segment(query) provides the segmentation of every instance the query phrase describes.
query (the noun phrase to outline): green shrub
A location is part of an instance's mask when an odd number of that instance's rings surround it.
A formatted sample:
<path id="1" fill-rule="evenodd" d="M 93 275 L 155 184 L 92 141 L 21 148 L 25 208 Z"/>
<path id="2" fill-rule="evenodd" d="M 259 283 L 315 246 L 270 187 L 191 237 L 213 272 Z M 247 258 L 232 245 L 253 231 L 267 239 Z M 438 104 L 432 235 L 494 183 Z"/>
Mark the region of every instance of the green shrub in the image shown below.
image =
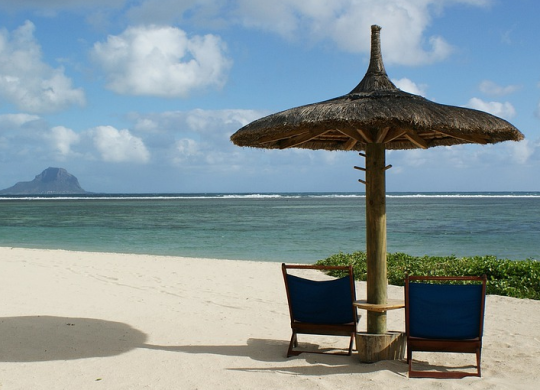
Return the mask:
<path id="1" fill-rule="evenodd" d="M 403 286 L 406 273 L 412 275 L 453 276 L 481 276 L 485 274 L 488 280 L 487 289 L 488 294 L 540 300 L 540 262 L 533 260 L 516 261 L 505 259 L 499 259 L 495 256 L 479 256 L 459 258 L 455 256 L 437 257 L 430 256 L 416 257 L 401 253 L 388 253 L 387 258 L 387 275 L 389 284 Z M 350 254 L 340 253 L 333 255 L 326 259 L 318 261 L 316 265 L 353 265 L 356 280 L 366 281 L 367 275 L 367 256 L 365 252 L 360 251 Z"/>

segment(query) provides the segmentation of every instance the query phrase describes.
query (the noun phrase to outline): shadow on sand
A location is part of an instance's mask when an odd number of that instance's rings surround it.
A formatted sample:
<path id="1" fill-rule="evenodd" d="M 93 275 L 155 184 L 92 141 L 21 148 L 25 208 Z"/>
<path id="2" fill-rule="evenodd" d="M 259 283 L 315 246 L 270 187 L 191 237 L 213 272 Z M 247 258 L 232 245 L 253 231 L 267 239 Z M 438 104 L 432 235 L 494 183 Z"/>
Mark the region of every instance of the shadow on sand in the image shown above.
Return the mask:
<path id="1" fill-rule="evenodd" d="M 0 336 L 2 341 L 0 351 L 0 362 L 29 362 L 63 360 L 69 360 L 96 357 L 104 357 L 118 355 L 144 345 L 147 338 L 146 334 L 123 323 L 102 320 L 98 319 L 45 316 L 0 317 Z"/>
<path id="2" fill-rule="evenodd" d="M 167 346 L 147 344 L 147 334 L 124 323 L 98 319 L 46 316 L 0 317 L 0 336 L 2 341 L 0 351 L 0 362 L 35 362 L 78 359 L 115 356 L 139 348 L 191 354 L 204 354 L 237 357 L 246 357 L 256 361 L 274 363 L 274 365 L 265 364 L 261 367 L 234 367 L 229 370 L 252 372 L 272 371 L 302 375 L 317 375 L 354 374 L 381 371 L 391 371 L 397 374 L 406 375 L 407 365 L 401 361 L 387 361 L 370 364 L 361 364 L 355 353 L 351 356 L 335 356 L 315 354 L 302 354 L 298 357 L 286 358 L 288 341 L 250 338 L 245 345 L 177 345 Z M 317 348 L 313 344 L 310 349 Z"/>
<path id="3" fill-rule="evenodd" d="M 286 353 L 288 346 L 288 341 L 282 340 L 261 339 L 249 338 L 246 345 L 203 345 L 173 346 L 169 347 L 148 345 L 147 348 L 155 348 L 164 350 L 194 354 L 205 354 L 244 357 L 263 362 L 273 362 L 277 365 L 260 367 L 241 367 L 229 368 L 229 370 L 251 372 L 278 372 L 299 375 L 310 375 L 317 376 L 343 374 L 349 374 L 370 373 L 380 371 L 390 371 L 402 376 L 407 376 L 407 364 L 403 361 L 385 361 L 369 364 L 361 364 L 355 352 L 350 356 L 342 356 L 305 353 L 295 357 L 287 358 Z M 303 345 L 311 350 L 316 350 L 318 345 Z M 297 364 L 300 359 L 303 364 Z M 304 365 L 306 361 L 310 365 Z"/>

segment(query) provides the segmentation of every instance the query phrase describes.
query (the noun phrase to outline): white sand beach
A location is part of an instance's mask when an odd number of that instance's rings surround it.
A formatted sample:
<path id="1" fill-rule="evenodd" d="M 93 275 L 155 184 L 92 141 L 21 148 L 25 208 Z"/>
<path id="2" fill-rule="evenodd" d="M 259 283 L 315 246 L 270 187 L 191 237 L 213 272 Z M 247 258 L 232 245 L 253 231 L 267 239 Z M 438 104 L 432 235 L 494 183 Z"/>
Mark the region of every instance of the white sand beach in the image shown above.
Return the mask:
<path id="1" fill-rule="evenodd" d="M 284 389 L 341 389 L 350 388 L 379 389 L 536 389 L 540 380 L 540 301 L 524 300 L 495 296 L 487 297 L 482 368 L 483 378 L 467 378 L 456 380 L 408 379 L 405 361 L 385 361 L 372 364 L 361 364 L 356 356 L 333 356 L 306 354 L 291 358 L 285 357 L 290 334 L 289 317 L 280 264 L 272 263 L 46 250 L 0 248 L 0 389 Z M 404 310 L 389 311 L 389 330 L 404 330 Z M 321 344 L 347 345 L 346 338 L 317 337 Z M 389 286 L 389 298 L 403 298 L 403 288 Z M 474 361 L 473 355 L 459 355 L 451 361 L 461 364 Z M 437 364 L 440 355 L 420 354 L 418 358 Z M 365 283 L 356 284 L 358 297 L 365 297 Z"/>

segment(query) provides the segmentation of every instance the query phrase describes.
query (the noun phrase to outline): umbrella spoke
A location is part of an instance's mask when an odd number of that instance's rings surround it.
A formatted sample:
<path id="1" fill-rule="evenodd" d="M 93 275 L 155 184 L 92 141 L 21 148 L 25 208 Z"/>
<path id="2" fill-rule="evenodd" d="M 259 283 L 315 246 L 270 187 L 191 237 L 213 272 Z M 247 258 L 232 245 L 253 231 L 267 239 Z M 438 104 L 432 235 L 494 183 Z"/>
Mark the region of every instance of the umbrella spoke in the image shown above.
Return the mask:
<path id="1" fill-rule="evenodd" d="M 344 145 L 344 150 L 349 151 L 353 149 L 355 147 L 358 142 L 356 139 L 350 138 L 349 138 Z"/>
<path id="2" fill-rule="evenodd" d="M 257 138 L 257 142 L 261 144 L 274 143 L 278 141 L 293 137 L 294 136 L 298 135 L 298 131 L 297 129 L 294 129 L 290 130 L 277 133 L 274 133 Z"/>
<path id="3" fill-rule="evenodd" d="M 418 147 L 423 149 L 427 149 L 428 145 L 426 141 L 422 138 L 415 132 L 411 130 L 407 130 L 404 135 L 411 142 Z"/>
<path id="4" fill-rule="evenodd" d="M 468 142 L 466 143 L 470 143 L 487 144 L 488 142 L 487 137 L 482 135 L 470 134 L 463 134 L 452 132 L 452 133 L 441 131 L 439 130 L 438 132 L 446 136 L 453 138 L 459 139 Z"/>
<path id="5" fill-rule="evenodd" d="M 377 143 L 384 143 L 384 141 L 390 129 L 390 127 L 386 127 L 380 130 L 377 136 L 376 144 Z"/>
<path id="6" fill-rule="evenodd" d="M 328 129 L 320 129 L 312 130 L 307 132 L 290 138 L 285 140 L 282 140 L 278 142 L 280 149 L 284 149 L 296 146 L 312 140 L 317 137 L 320 136 L 329 131 Z"/>
<path id="7" fill-rule="evenodd" d="M 406 132 L 404 129 L 399 129 L 395 128 L 391 130 L 386 134 L 386 138 L 380 143 L 386 143 L 384 144 L 390 143 L 395 140 L 403 136 Z"/>
<path id="8" fill-rule="evenodd" d="M 373 143 L 373 139 L 370 135 L 370 134 L 363 130 L 359 129 L 357 129 L 351 126 L 352 127 L 339 127 L 338 131 L 351 138 L 352 138 L 361 143 Z"/>
<path id="9" fill-rule="evenodd" d="M 361 129 L 357 129 L 357 130 L 362 136 L 366 141 L 366 143 L 373 143 L 374 141 L 370 134 L 366 132 L 367 131 Z"/>

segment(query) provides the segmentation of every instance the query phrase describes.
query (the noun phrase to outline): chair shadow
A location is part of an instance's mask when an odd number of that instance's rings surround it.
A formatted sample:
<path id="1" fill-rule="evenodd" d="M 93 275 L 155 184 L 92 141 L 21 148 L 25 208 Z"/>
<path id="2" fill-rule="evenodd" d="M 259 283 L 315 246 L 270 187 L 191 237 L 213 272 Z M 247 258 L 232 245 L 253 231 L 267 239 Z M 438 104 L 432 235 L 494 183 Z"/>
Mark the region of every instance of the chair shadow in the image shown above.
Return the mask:
<path id="1" fill-rule="evenodd" d="M 361 364 L 355 352 L 350 356 L 303 353 L 299 356 L 287 358 L 286 353 L 288 346 L 288 341 L 282 340 L 263 339 L 249 338 L 246 345 L 201 345 L 169 346 L 145 345 L 144 348 L 155 349 L 194 354 L 205 354 L 242 357 L 246 357 L 256 361 L 277 363 L 274 367 L 265 366 L 261 367 L 228 368 L 232 371 L 257 372 L 267 371 L 313 376 L 345 374 L 369 373 L 381 371 L 388 371 L 407 377 L 408 367 L 405 361 L 383 361 L 367 364 Z M 317 345 L 306 345 L 309 350 L 317 350 Z M 299 360 L 306 361 L 310 365 L 298 364 Z"/>
<path id="2" fill-rule="evenodd" d="M 426 359 L 421 360 L 413 359 L 413 370 L 420 372 L 428 372 L 432 371 L 444 373 L 450 373 L 458 371 L 461 372 L 470 372 L 471 374 L 475 373 L 477 368 L 475 364 L 463 364 L 459 365 L 450 363 L 444 365 L 429 363 Z"/>

